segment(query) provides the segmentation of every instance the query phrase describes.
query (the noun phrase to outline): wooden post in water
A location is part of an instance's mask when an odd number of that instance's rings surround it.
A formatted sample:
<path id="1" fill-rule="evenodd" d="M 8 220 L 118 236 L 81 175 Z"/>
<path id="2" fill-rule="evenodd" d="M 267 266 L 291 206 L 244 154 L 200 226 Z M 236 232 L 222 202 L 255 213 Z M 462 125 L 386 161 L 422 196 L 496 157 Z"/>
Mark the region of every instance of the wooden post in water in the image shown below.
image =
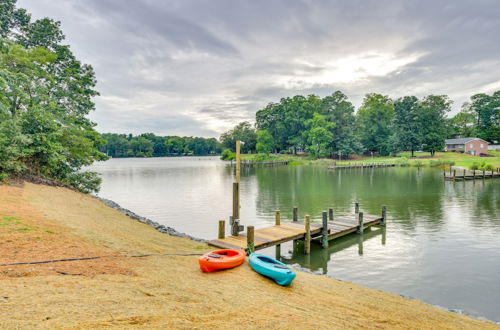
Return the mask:
<path id="1" fill-rule="evenodd" d="M 485 175 L 485 169 L 481 170 L 483 171 L 483 178 L 484 180 L 486 176 Z"/>
<path id="2" fill-rule="evenodd" d="M 310 230 L 310 219 L 309 215 L 306 215 L 305 218 L 305 229 L 304 248 L 304 252 L 306 255 L 310 254 L 311 235 Z"/>
<path id="3" fill-rule="evenodd" d="M 252 253 L 255 251 L 254 242 L 254 226 L 247 226 L 247 250 L 248 254 Z"/>
<path id="4" fill-rule="evenodd" d="M 456 170 L 453 170 L 453 179 L 455 182 L 456 174 Z"/>
<path id="5" fill-rule="evenodd" d="M 381 225 L 385 226 L 386 224 L 386 206 L 382 206 L 382 216 Z"/>
<path id="6" fill-rule="evenodd" d="M 322 246 L 323 248 L 327 248 L 328 246 L 328 216 L 327 211 L 323 211 L 322 214 Z"/>
<path id="7" fill-rule="evenodd" d="M 281 217 L 280 210 L 276 210 L 275 213 L 275 225 L 278 226 L 280 225 L 280 221 Z"/>
<path id="8" fill-rule="evenodd" d="M 233 186 L 233 221 L 236 220 L 240 219 L 240 215 L 239 198 L 239 183 L 234 181 Z"/>
<path id="9" fill-rule="evenodd" d="M 298 208 L 299 207 L 295 206 L 293 208 L 293 220 L 294 222 L 298 221 Z"/>
<path id="10" fill-rule="evenodd" d="M 355 202 L 355 212 L 356 214 L 359 213 L 359 203 L 357 202 Z"/>
<path id="11" fill-rule="evenodd" d="M 358 217 L 358 232 L 359 234 L 363 234 L 364 230 L 364 225 L 363 212 L 359 212 Z"/>
<path id="12" fill-rule="evenodd" d="M 464 169 L 463 172 L 463 178 L 465 181 L 466 177 L 466 169 Z"/>
<path id="13" fill-rule="evenodd" d="M 223 220 L 219 220 L 218 235 L 218 239 L 222 239 L 225 238 L 225 221 Z"/>
<path id="14" fill-rule="evenodd" d="M 329 220 L 332 221 L 334 220 L 334 215 L 333 208 L 329 208 Z"/>
<path id="15" fill-rule="evenodd" d="M 237 140 L 236 143 L 236 156 L 235 154 L 236 160 L 236 182 L 239 183 L 240 183 L 240 175 L 241 161 L 240 150 L 241 145 L 241 141 Z"/>

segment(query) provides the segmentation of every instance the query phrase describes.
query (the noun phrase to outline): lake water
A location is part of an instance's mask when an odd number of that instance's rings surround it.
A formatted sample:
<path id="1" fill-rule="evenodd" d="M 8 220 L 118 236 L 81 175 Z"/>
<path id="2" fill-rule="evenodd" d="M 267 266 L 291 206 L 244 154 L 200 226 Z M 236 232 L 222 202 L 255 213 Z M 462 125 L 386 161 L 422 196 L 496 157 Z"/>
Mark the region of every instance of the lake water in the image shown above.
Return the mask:
<path id="1" fill-rule="evenodd" d="M 241 175 L 241 224 L 263 227 L 274 223 L 274 210 L 280 209 L 284 220 L 291 219 L 293 205 L 299 206 L 299 217 L 309 213 L 314 220 L 320 222 L 321 212 L 332 206 L 338 215 L 353 213 L 354 201 L 359 201 L 361 211 L 372 214 L 380 214 L 382 204 L 387 206 L 388 223 L 386 228 L 369 230 L 362 236 L 354 235 L 332 242 L 327 250 L 313 244 L 311 256 L 303 256 L 301 245 L 283 244 L 281 248 L 281 261 L 292 264 L 297 263 L 306 268 L 338 279 L 419 299 L 431 304 L 461 310 L 471 315 L 500 322 L 500 179 L 459 182 L 444 182 L 441 170 L 426 168 L 390 168 L 330 170 L 325 167 L 309 166 L 280 166 L 254 169 L 243 168 Z M 99 196 L 113 200 L 122 206 L 158 222 L 197 237 L 212 239 L 217 237 L 218 220 L 227 218 L 231 214 L 233 172 L 228 164 L 213 157 L 183 157 L 178 158 L 114 159 L 93 165 L 92 170 L 102 173 L 103 183 Z M 261 252 L 274 257 L 276 248 L 272 247 Z"/>

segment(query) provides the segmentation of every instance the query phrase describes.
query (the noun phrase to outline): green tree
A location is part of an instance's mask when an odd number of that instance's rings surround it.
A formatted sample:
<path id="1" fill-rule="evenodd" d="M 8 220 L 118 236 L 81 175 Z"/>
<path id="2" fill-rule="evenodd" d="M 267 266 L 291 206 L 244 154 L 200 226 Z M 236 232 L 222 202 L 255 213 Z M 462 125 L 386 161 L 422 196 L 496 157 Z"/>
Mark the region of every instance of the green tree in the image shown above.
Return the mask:
<path id="1" fill-rule="evenodd" d="M 406 96 L 401 98 L 400 98 L 394 102 L 395 119 L 394 120 L 394 138 L 391 139 L 393 143 L 392 150 L 395 151 L 401 151 L 406 150 L 411 152 L 412 157 L 414 157 L 414 152 L 420 149 L 422 144 L 422 133 L 420 113 L 420 105 L 417 97 L 413 96 Z"/>
<path id="2" fill-rule="evenodd" d="M 59 28 L 59 23 L 48 19 L 31 22 L 30 17 L 24 10 L 15 8 L 15 1 L 3 0 L 0 3 L 0 116 L 2 120 L 0 130 L 0 154 L 4 155 L 0 160 L 0 176 L 39 176 L 72 184 L 83 191 L 93 191 L 98 189 L 99 180 L 94 173 L 77 175 L 83 166 L 90 165 L 93 161 L 106 159 L 105 155 L 99 152 L 98 147 L 104 142 L 94 128 L 95 124 L 86 117 L 94 108 L 92 97 L 96 95 L 94 74 L 91 66 L 82 64 L 73 56 L 68 46 L 60 45 L 64 37 Z"/>
<path id="3" fill-rule="evenodd" d="M 470 103 L 466 102 L 462 105 L 461 111 L 451 118 L 447 120 L 447 138 L 458 138 L 473 137 L 477 135 L 476 116 L 474 112 L 471 108 Z"/>
<path id="4" fill-rule="evenodd" d="M 313 156 L 317 158 L 326 155 L 331 144 L 333 139 L 333 135 L 331 132 L 334 126 L 334 124 L 330 122 L 326 121 L 325 117 L 317 113 L 314 113 L 313 118 L 306 122 L 306 126 L 309 129 L 304 132 L 305 139 L 307 142 L 306 148 Z"/>
<path id="5" fill-rule="evenodd" d="M 500 141 L 500 90 L 491 95 L 483 94 L 485 93 L 476 94 L 471 97 L 471 109 L 475 112 L 477 121 L 477 129 L 478 137 L 492 143 L 496 143 Z"/>
<path id="6" fill-rule="evenodd" d="M 336 91 L 332 95 L 324 97 L 321 101 L 321 110 L 320 114 L 324 115 L 327 121 L 333 123 L 331 130 L 334 138 L 330 145 L 331 150 L 336 153 L 348 157 L 350 154 L 362 152 L 363 147 L 359 139 L 354 130 L 355 126 L 354 107 L 350 101 L 349 103 L 347 96 L 340 91 Z"/>
<path id="7" fill-rule="evenodd" d="M 249 122 L 245 121 L 235 126 L 234 128 L 222 134 L 220 138 L 221 143 L 223 147 L 232 150 L 234 153 L 236 141 L 239 140 L 243 142 L 243 144 L 241 147 L 241 152 L 244 153 L 254 152 L 256 149 L 256 140 L 257 138 L 255 130 Z"/>
<path id="8" fill-rule="evenodd" d="M 422 139 L 422 147 L 424 151 L 430 152 L 432 157 L 434 156 L 436 151 L 444 149 L 447 130 L 446 129 L 446 115 L 451 109 L 451 105 L 452 103 L 446 95 L 429 95 L 420 102 L 420 113 L 419 115 Z"/>
<path id="9" fill-rule="evenodd" d="M 266 130 L 259 130 L 256 132 L 257 136 L 256 151 L 259 153 L 263 153 L 268 155 L 272 150 L 273 148 L 274 143 L 273 138 L 270 133 Z"/>
<path id="10" fill-rule="evenodd" d="M 394 119 L 394 108 L 392 100 L 387 96 L 379 94 L 367 94 L 364 99 L 362 104 L 358 111 L 357 116 L 358 129 L 360 133 L 360 140 L 363 145 L 365 150 L 372 152 L 377 152 L 383 155 L 387 155 L 389 151 L 389 140 L 393 132 L 392 124 Z"/>

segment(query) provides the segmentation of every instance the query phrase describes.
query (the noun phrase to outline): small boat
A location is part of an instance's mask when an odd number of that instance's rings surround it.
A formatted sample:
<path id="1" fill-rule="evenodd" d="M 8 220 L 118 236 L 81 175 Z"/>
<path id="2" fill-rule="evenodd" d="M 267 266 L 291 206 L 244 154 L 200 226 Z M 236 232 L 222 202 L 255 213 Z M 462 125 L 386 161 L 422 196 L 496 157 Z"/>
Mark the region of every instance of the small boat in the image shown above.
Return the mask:
<path id="1" fill-rule="evenodd" d="M 281 262 L 273 258 L 258 254 L 252 253 L 249 258 L 249 263 L 253 270 L 260 274 L 270 278 L 274 280 L 278 284 L 283 286 L 287 286 L 291 284 L 296 275 L 290 268 Z"/>
<path id="2" fill-rule="evenodd" d="M 221 250 L 212 251 L 203 255 L 199 258 L 199 262 L 200 268 L 203 272 L 213 272 L 219 270 L 233 268 L 239 266 L 244 262 L 246 255 L 245 250 L 238 250 L 227 249 Z"/>

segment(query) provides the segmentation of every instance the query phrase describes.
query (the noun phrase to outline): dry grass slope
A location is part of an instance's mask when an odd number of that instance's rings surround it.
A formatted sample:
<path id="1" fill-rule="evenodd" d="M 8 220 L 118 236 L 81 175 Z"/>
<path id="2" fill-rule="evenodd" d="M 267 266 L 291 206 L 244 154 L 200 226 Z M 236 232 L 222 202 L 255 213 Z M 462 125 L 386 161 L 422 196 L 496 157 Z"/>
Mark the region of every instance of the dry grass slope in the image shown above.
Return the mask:
<path id="1" fill-rule="evenodd" d="M 98 328 L 209 328 L 232 329 L 261 328 L 267 329 L 290 328 L 313 329 L 381 328 L 402 329 L 450 329 L 499 328 L 495 325 L 437 309 L 420 302 L 403 298 L 399 296 L 320 276 L 300 273 L 291 287 L 283 288 L 254 273 L 246 264 L 238 268 L 218 273 L 204 274 L 199 271 L 196 257 L 157 256 L 145 258 L 115 258 L 41 265 L 0 267 L 0 329 L 57 328 L 81 329 Z M 162 234 L 150 227 L 132 220 L 91 197 L 62 188 L 26 184 L 22 187 L 0 186 L 0 263 L 6 262 L 110 254 L 203 252 L 208 249 L 206 245 Z M 74 277 L 61 273 L 82 274 Z"/>

